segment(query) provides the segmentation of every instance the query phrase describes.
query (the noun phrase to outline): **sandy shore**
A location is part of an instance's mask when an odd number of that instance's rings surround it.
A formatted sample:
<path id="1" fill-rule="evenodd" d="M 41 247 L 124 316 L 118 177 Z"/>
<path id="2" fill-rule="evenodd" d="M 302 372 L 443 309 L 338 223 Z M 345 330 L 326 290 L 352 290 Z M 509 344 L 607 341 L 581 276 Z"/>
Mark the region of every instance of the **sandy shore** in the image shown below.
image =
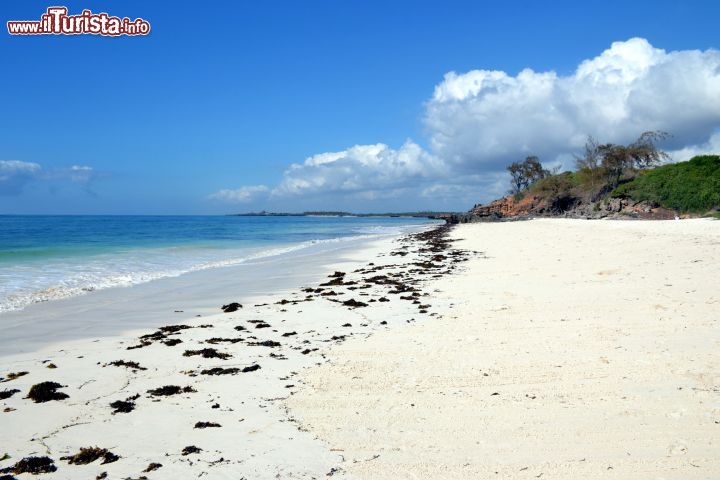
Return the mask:
<path id="1" fill-rule="evenodd" d="M 457 247 L 484 252 L 463 265 L 464 271 L 432 282 L 433 304 L 446 305 L 443 317 L 402 326 L 362 339 L 356 338 L 332 349 L 327 363 L 301 374 L 306 385 L 286 402 L 302 426 L 344 457 L 338 473 L 357 478 L 525 478 L 712 479 L 720 476 L 720 222 L 707 220 L 650 222 L 558 220 L 462 225 L 453 231 Z"/>
<path id="2" fill-rule="evenodd" d="M 376 241 L 335 258 L 313 281 L 270 296 L 228 296 L 223 303 L 243 302 L 235 311 L 222 312 L 216 303 L 210 315 L 171 310 L 164 302 L 166 314 L 156 314 L 155 328 L 127 331 L 118 335 L 71 339 L 60 335 L 56 343 L 37 349 L 0 356 L 0 473 L 20 478 L 35 478 L 30 471 L 52 479 L 226 478 L 230 479 L 321 478 L 342 468 L 343 456 L 297 425 L 283 402 L 303 386 L 298 372 L 324 363 L 331 346 L 355 338 L 361 338 L 405 324 L 434 317 L 448 305 L 433 301 L 427 287 L 461 262 L 465 255 L 442 256 L 448 246 L 433 234 Z M 58 322 L 75 310 L 88 318 L 93 314 L 110 316 L 98 322 L 99 331 L 108 331 L 115 317 L 138 307 L 132 303 L 144 297 L 130 291 L 125 309 L 115 297 L 107 310 L 91 294 L 81 307 L 51 318 Z M 182 294 L 193 293 L 189 286 L 178 291 L 178 306 L 189 301 Z M 67 328 L 76 328 L 80 321 L 71 319 Z M 60 302 L 43 305 L 48 312 Z M 84 308 L 89 302 L 99 303 L 95 308 Z M 20 327 L 14 327 L 14 335 L 21 336 Z M 213 284 L 197 287 L 206 292 Z M 43 320 L 36 315 L 31 326 Z M 217 289 L 227 291 L 227 285 L 218 285 Z"/>

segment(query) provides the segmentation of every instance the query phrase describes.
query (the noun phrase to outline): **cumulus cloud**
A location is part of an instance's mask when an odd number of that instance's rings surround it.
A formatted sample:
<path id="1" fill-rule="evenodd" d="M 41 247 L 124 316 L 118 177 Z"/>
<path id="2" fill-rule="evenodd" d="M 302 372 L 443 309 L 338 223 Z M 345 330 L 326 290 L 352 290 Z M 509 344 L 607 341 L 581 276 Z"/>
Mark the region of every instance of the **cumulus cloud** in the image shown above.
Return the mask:
<path id="1" fill-rule="evenodd" d="M 634 38 L 627 41 L 614 43 L 597 57 L 583 61 L 570 76 L 562 76 L 552 71 L 539 73 L 526 68 L 514 77 L 502 71 L 474 70 L 460 75 L 451 71 L 437 87 L 426 107 L 425 121 L 434 153 L 462 170 L 497 169 L 528 154 L 538 155 L 545 161 L 552 161 L 580 149 L 590 134 L 604 142 L 627 143 L 646 130 L 663 130 L 672 133 L 677 144 L 684 145 L 706 141 L 720 123 L 720 52 L 713 50 L 668 52 L 655 48 L 645 39 Z"/>
<path id="2" fill-rule="evenodd" d="M 69 181 L 75 183 L 81 184 L 86 187 L 96 177 L 93 168 L 88 166 L 74 165 L 68 168 L 58 168 L 46 170 L 38 163 L 13 160 L 0 160 L 0 195 L 17 195 L 21 193 L 26 186 L 34 182 L 51 181 Z"/>
<path id="3" fill-rule="evenodd" d="M 288 168 L 275 187 L 245 187 L 217 192 L 212 198 L 236 201 L 264 200 L 341 194 L 359 199 L 396 198 L 423 198 L 486 201 L 507 191 L 506 165 L 531 154 L 539 156 L 546 167 L 572 168 L 574 153 L 580 153 L 589 134 L 602 142 L 629 143 L 646 130 L 662 130 L 673 134 L 672 140 L 663 146 L 671 150 L 676 160 L 685 160 L 695 153 L 717 150 L 720 143 L 720 53 L 716 50 L 665 51 L 654 47 L 645 39 L 633 38 L 612 45 L 598 56 L 582 61 L 571 75 L 561 75 L 553 71 L 537 72 L 527 68 L 515 75 L 495 70 L 475 70 L 464 73 L 448 72 L 425 105 L 424 119 L 430 147 L 428 152 L 409 140 L 397 150 L 383 144 L 354 146 L 344 151 L 318 154 Z M 455 204 L 456 209 L 470 206 Z"/>
<path id="4" fill-rule="evenodd" d="M 394 149 L 384 144 L 366 145 L 358 145 L 339 152 L 324 153 L 310 157 L 300 164 L 293 164 L 285 171 L 282 181 L 271 193 L 275 196 L 279 196 L 342 192 L 346 194 L 359 194 L 375 196 L 400 192 L 404 188 L 422 183 L 444 174 L 443 162 L 411 141 L 408 141 L 398 149 Z"/>

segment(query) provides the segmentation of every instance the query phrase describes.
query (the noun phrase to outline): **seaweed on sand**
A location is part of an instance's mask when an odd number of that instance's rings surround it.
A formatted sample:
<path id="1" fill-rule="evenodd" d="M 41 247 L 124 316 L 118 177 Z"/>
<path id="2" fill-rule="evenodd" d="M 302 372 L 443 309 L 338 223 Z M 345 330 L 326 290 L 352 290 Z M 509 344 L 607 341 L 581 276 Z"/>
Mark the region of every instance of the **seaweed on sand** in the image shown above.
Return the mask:
<path id="1" fill-rule="evenodd" d="M 128 413 L 134 410 L 135 406 L 136 406 L 135 401 L 139 398 L 140 394 L 136 394 L 136 395 L 129 397 L 125 400 L 118 400 L 113 402 L 108 405 L 115 410 L 111 413 Z"/>
<path id="2" fill-rule="evenodd" d="M 194 453 L 198 453 L 202 451 L 203 450 L 193 445 L 189 446 L 183 447 L 182 454 L 184 456 Z"/>
<path id="3" fill-rule="evenodd" d="M 61 457 L 60 460 L 66 460 L 69 464 L 84 465 L 91 463 L 101 458 L 103 459 L 102 464 L 112 463 L 121 458 L 117 455 L 104 448 L 94 447 L 81 447 L 78 453 L 70 456 Z"/>
<path id="4" fill-rule="evenodd" d="M 148 390 L 147 393 L 153 396 L 169 396 L 178 394 L 183 393 L 192 393 L 197 391 L 190 386 L 181 387 L 174 385 L 167 385 L 165 386 Z"/>
<path id="5" fill-rule="evenodd" d="M 231 313 L 236 311 L 240 308 L 242 308 L 242 304 L 235 302 L 233 302 L 226 305 L 224 305 L 220 308 L 226 313 Z"/>
<path id="6" fill-rule="evenodd" d="M 204 358 L 212 358 L 227 359 L 232 357 L 231 354 L 219 352 L 213 348 L 206 348 L 198 350 L 187 350 L 182 354 L 187 357 L 200 355 Z"/>
<path id="7" fill-rule="evenodd" d="M 37 403 L 42 403 L 55 400 L 61 400 L 69 398 L 69 395 L 56 391 L 60 388 L 64 388 L 61 384 L 54 382 L 46 381 L 32 386 L 29 391 L 27 397 Z"/>
<path id="8" fill-rule="evenodd" d="M 200 373 L 204 375 L 233 375 L 239 373 L 241 369 L 234 367 L 228 368 L 214 367 L 214 368 L 202 370 Z"/>
<path id="9" fill-rule="evenodd" d="M 141 366 L 138 362 L 121 360 L 118 360 L 110 362 L 107 364 L 109 365 L 121 367 L 125 367 L 137 370 L 141 370 L 143 371 L 148 369 L 146 368 Z"/>
<path id="10" fill-rule="evenodd" d="M 197 422 L 194 426 L 195 429 L 216 428 L 221 427 L 221 425 L 217 423 L 213 422 Z"/>
<path id="11" fill-rule="evenodd" d="M 162 464 L 153 462 L 148 465 L 144 471 L 143 469 L 143 473 L 146 473 L 157 470 L 163 466 Z"/>
<path id="12" fill-rule="evenodd" d="M 58 469 L 54 464 L 54 460 L 46 456 L 40 457 L 31 457 L 33 456 L 23 458 L 12 466 L 0 470 L 0 473 L 11 473 L 17 475 L 25 473 L 29 473 L 35 475 L 45 473 L 50 473 L 54 472 Z"/>
<path id="13" fill-rule="evenodd" d="M 16 393 L 20 392 L 20 390 L 16 389 L 9 389 L 11 390 L 6 390 L 0 391 L 0 400 L 3 400 L 11 397 Z"/>
<path id="14" fill-rule="evenodd" d="M 12 372 L 6 375 L 8 377 L 0 381 L 0 383 L 11 381 L 28 374 L 29 372 L 25 371 L 22 371 L 18 372 Z"/>

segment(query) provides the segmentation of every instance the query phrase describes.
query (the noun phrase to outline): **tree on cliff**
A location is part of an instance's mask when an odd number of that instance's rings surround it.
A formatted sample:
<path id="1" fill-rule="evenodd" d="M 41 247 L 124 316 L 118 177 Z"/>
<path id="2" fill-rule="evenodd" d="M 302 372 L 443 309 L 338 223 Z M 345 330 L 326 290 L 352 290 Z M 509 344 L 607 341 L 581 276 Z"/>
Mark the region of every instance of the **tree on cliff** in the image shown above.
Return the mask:
<path id="1" fill-rule="evenodd" d="M 507 169 L 511 176 L 511 193 L 517 194 L 528 188 L 539 180 L 543 179 L 551 173 L 544 169 L 537 156 L 529 156 L 522 162 L 513 162 Z"/>
<path id="2" fill-rule="evenodd" d="M 618 186 L 623 174 L 656 166 L 670 157 L 656 146 L 657 142 L 669 137 L 668 133 L 660 131 L 646 131 L 638 139 L 629 145 L 605 144 L 599 144 L 590 136 L 586 144 L 584 157 L 576 158 L 579 173 L 590 185 L 594 189 L 598 180 L 605 179 L 605 189 L 611 190 Z"/>

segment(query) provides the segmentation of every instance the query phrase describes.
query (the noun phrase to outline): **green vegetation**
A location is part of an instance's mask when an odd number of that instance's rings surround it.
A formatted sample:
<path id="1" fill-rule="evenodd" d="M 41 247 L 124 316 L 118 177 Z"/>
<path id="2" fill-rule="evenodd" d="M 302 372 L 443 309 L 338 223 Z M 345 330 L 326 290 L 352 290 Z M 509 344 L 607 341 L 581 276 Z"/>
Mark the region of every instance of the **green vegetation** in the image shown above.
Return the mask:
<path id="1" fill-rule="evenodd" d="M 543 200 L 547 211 L 559 213 L 583 206 L 590 206 L 595 211 L 599 211 L 612 199 L 628 199 L 634 202 L 642 202 L 683 213 L 709 214 L 715 216 L 720 208 L 720 155 L 707 155 L 695 157 L 689 161 L 657 166 L 670 158 L 665 152 L 656 147 L 657 142 L 669 136 L 663 132 L 645 132 L 635 141 L 627 145 L 601 144 L 589 137 L 583 155 L 576 157 L 576 171 L 557 174 L 544 170 L 536 157 L 529 157 L 523 162 L 515 162 L 508 167 L 515 200 L 519 200 L 529 193 Z"/>
<path id="2" fill-rule="evenodd" d="M 720 156 L 714 155 L 696 156 L 689 161 L 662 166 L 648 171 L 641 172 L 637 177 L 613 190 L 610 196 L 618 198 L 631 198 L 637 201 L 646 201 L 666 208 L 684 212 L 703 213 L 720 207 Z"/>

